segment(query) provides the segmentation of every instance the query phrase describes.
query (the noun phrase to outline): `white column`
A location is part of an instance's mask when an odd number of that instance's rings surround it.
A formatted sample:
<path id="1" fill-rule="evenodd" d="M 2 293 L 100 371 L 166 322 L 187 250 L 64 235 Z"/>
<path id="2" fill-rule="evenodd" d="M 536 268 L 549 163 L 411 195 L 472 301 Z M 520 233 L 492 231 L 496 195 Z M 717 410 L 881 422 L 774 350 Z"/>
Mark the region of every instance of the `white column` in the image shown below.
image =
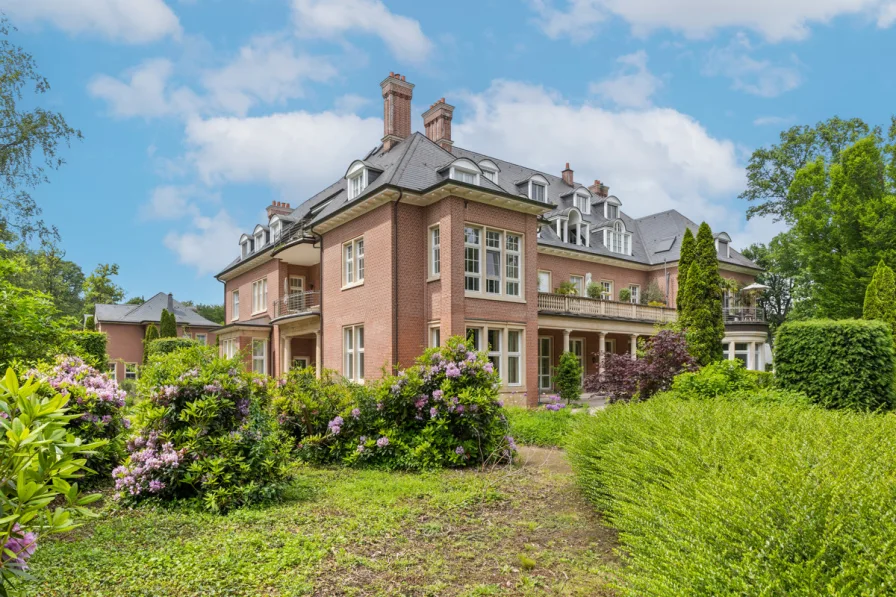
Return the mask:
<path id="1" fill-rule="evenodd" d="M 631 353 L 631 356 L 634 360 L 637 356 L 637 340 L 639 336 L 638 334 L 631 334 L 631 345 L 630 349 Z"/>
<path id="2" fill-rule="evenodd" d="M 570 334 L 572 330 L 568 329 L 563 329 L 563 352 L 570 352 Z"/>
<path id="3" fill-rule="evenodd" d="M 604 368 L 605 357 L 606 332 L 599 332 L 599 372 L 603 374 Z"/>
<path id="4" fill-rule="evenodd" d="M 292 362 L 291 345 L 291 337 L 286 337 L 282 339 L 283 347 L 282 352 L 284 361 L 283 368 L 284 373 L 288 373 L 290 371 Z"/>
<path id="5" fill-rule="evenodd" d="M 321 344 L 321 336 L 320 331 L 315 331 L 315 363 L 316 377 L 319 379 L 321 376 L 322 364 L 321 359 L 322 355 Z"/>

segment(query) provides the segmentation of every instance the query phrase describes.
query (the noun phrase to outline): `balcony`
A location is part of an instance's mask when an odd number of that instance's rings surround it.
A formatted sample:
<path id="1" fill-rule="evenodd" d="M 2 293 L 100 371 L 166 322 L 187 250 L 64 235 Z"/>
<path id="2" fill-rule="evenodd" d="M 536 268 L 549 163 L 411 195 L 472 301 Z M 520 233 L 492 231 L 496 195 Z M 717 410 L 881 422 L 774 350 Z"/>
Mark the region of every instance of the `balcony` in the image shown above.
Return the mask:
<path id="1" fill-rule="evenodd" d="M 673 321 L 677 318 L 677 310 L 669 308 L 594 299 L 590 298 L 549 293 L 538 293 L 538 308 L 539 312 L 576 315 L 589 317 L 643 321 L 654 323 L 667 323 Z"/>
<path id="2" fill-rule="evenodd" d="M 309 291 L 283 295 L 280 299 L 274 301 L 274 309 L 275 319 L 290 316 L 316 313 L 320 313 L 320 292 L 314 291 Z"/>
<path id="3" fill-rule="evenodd" d="M 763 325 L 767 324 L 764 309 L 757 307 L 749 307 L 738 306 L 723 308 L 724 325 L 758 324 Z"/>
<path id="4" fill-rule="evenodd" d="M 308 266 L 320 263 L 320 248 L 318 244 L 319 238 L 306 229 L 303 222 L 296 222 L 284 228 L 282 232 L 272 240 L 273 248 L 271 255 L 286 263 L 295 265 Z"/>

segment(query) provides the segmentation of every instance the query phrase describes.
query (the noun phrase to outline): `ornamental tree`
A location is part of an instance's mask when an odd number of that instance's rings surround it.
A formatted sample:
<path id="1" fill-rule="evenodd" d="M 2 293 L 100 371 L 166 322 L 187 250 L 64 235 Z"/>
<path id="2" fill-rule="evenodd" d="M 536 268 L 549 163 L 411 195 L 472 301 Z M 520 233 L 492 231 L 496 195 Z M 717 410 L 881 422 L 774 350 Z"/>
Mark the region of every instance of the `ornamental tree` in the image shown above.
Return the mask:
<path id="1" fill-rule="evenodd" d="M 559 394 L 562 399 L 566 400 L 567 404 L 579 399 L 582 389 L 582 378 L 583 370 L 579 359 L 574 353 L 567 351 L 561 355 L 555 377 L 555 383 Z"/>
<path id="2" fill-rule="evenodd" d="M 711 228 L 704 221 L 699 228 L 695 248 L 695 258 L 689 269 L 683 294 L 679 306 L 681 327 L 686 330 L 690 350 L 701 366 L 723 358 L 721 342 L 724 337 L 724 322 L 722 310 L 722 280 L 718 270 L 718 260 Z"/>
<path id="3" fill-rule="evenodd" d="M 172 337 L 176 337 L 176 320 L 174 314 L 169 312 L 167 309 L 163 309 L 161 315 L 160 322 L 159 337 L 163 338 Z"/>
<path id="4" fill-rule="evenodd" d="M 696 256 L 696 241 L 690 228 L 686 228 L 681 244 L 680 255 L 678 263 L 678 287 L 676 299 L 677 310 L 681 313 L 688 272 Z"/>
<path id="5" fill-rule="evenodd" d="M 863 311 L 863 319 L 885 321 L 896 334 L 896 277 L 891 269 L 881 259 L 866 290 Z"/>
<path id="6" fill-rule="evenodd" d="M 144 366 L 148 362 L 149 347 L 151 342 L 159 338 L 159 331 L 157 327 L 153 324 L 149 324 L 146 329 L 144 340 L 143 342 L 144 346 L 144 355 L 143 360 Z"/>

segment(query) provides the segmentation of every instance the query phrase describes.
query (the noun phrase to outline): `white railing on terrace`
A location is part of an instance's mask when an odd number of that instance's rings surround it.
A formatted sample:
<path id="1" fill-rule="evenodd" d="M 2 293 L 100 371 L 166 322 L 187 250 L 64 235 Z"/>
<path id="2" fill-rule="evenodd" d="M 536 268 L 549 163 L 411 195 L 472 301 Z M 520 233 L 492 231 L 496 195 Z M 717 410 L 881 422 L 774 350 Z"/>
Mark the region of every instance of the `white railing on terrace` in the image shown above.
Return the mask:
<path id="1" fill-rule="evenodd" d="M 677 318 L 677 311 L 671 308 L 602 300 L 583 297 L 548 293 L 538 293 L 538 310 L 543 311 L 597 317 L 616 318 L 665 323 L 673 321 Z"/>
<path id="2" fill-rule="evenodd" d="M 737 306 L 723 309 L 724 320 L 726 324 L 751 323 L 766 323 L 766 318 L 764 309 L 757 307 L 749 307 Z"/>
<path id="3" fill-rule="evenodd" d="M 320 293 L 316 291 L 301 292 L 283 295 L 280 299 L 274 301 L 274 310 L 276 318 L 291 315 L 314 312 L 318 312 L 320 308 Z"/>

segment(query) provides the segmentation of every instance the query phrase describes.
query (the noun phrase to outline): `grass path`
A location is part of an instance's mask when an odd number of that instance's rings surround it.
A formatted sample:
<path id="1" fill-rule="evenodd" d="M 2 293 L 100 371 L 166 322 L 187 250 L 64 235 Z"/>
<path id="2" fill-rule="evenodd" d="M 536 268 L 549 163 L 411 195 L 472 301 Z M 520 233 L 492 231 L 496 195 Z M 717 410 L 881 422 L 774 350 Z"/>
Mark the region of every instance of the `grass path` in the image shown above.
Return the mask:
<path id="1" fill-rule="evenodd" d="M 100 519 L 70 533 L 42 541 L 32 563 L 32 573 L 41 581 L 28 595 L 47 597 L 104 596 L 155 597 L 164 595 L 353 596 L 589 596 L 613 595 L 606 586 L 616 566 L 612 553 L 615 537 L 604 527 L 576 489 L 562 452 L 524 447 L 521 467 L 496 469 L 488 472 L 450 471 L 426 474 L 385 473 L 373 471 L 301 469 L 299 483 L 288 501 L 272 507 L 242 510 L 222 517 L 186 511 L 110 510 Z"/>

